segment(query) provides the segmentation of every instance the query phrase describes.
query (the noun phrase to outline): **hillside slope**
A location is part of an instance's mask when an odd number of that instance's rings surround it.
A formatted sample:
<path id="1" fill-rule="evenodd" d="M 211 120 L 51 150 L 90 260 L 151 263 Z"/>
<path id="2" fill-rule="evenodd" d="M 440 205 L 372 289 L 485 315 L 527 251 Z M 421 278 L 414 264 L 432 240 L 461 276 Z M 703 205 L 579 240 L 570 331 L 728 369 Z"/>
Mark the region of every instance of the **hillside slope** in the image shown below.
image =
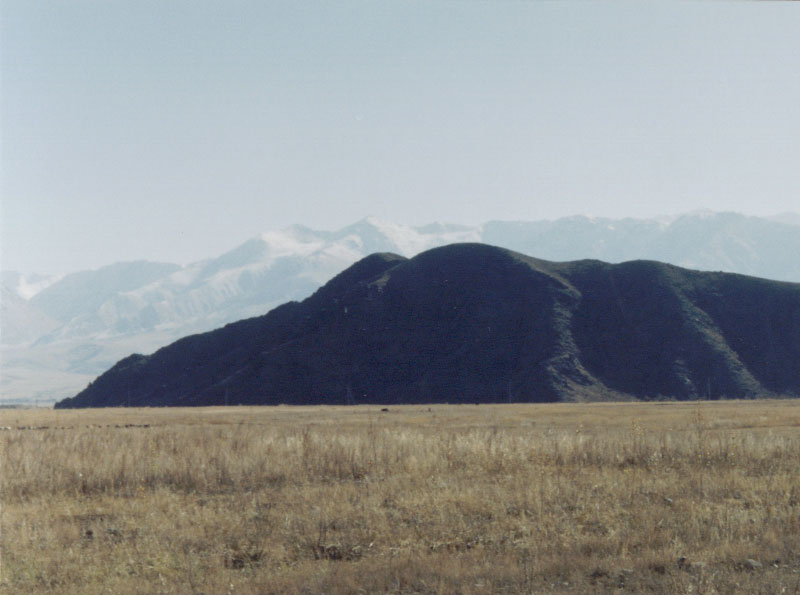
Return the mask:
<path id="1" fill-rule="evenodd" d="M 701 212 L 647 220 L 609 219 L 579 216 L 549 221 L 490 222 L 477 227 L 443 224 L 410 227 L 370 217 L 336 231 L 314 230 L 298 225 L 261 234 L 216 257 L 182 266 L 142 262 L 118 263 L 100 269 L 63 276 L 22 275 L 2 270 L 3 304 L 0 339 L 0 403 L 51 402 L 74 393 L 129 352 L 150 353 L 182 337 L 218 328 L 228 323 L 264 314 L 284 302 L 303 299 L 332 277 L 370 253 L 393 252 L 410 258 L 427 249 L 458 242 L 482 242 L 556 261 L 590 258 L 616 263 L 635 259 L 655 260 L 693 269 L 726 271 L 791 282 L 800 282 L 800 231 L 788 213 L 771 220 L 732 213 Z"/>
<path id="2" fill-rule="evenodd" d="M 483 244 L 457 244 L 430 250 L 410 259 L 391 254 L 373 254 L 350 267 L 301 303 L 290 302 L 261 317 L 236 322 L 218 330 L 181 339 L 149 356 L 133 355 L 121 361 L 76 396 L 59 402 L 58 407 L 248 404 L 553 401 L 672 397 L 677 398 L 749 398 L 779 394 L 800 396 L 800 286 L 725 273 L 702 273 L 646 260 L 613 265 L 597 261 L 552 263 Z"/>

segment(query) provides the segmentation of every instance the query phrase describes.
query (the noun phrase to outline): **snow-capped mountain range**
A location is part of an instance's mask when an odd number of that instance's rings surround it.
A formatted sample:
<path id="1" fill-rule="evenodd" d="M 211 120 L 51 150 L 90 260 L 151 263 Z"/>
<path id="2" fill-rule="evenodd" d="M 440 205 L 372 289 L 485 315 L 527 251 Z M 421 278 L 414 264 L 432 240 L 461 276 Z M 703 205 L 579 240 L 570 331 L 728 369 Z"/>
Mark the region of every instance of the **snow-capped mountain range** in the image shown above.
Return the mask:
<path id="1" fill-rule="evenodd" d="M 459 242 L 484 242 L 545 259 L 558 261 L 591 258 L 612 262 L 636 259 L 651 259 L 697 269 L 726 271 L 800 283 L 800 217 L 791 213 L 768 219 L 729 213 L 698 212 L 675 217 L 646 220 L 629 219 L 615 220 L 578 216 L 549 221 L 519 222 L 490 222 L 476 227 L 442 224 L 411 227 L 370 218 L 336 231 L 318 231 L 297 225 L 260 234 L 221 256 L 184 266 L 143 261 L 112 264 L 101 269 L 51 277 L 2 272 L 2 294 L 0 403 L 31 402 L 49 403 L 77 392 L 97 375 L 131 352 L 148 353 L 185 335 L 210 330 L 236 320 L 259 315 L 286 301 L 303 299 L 336 274 L 372 252 L 393 252 L 409 257 L 433 247 Z"/>

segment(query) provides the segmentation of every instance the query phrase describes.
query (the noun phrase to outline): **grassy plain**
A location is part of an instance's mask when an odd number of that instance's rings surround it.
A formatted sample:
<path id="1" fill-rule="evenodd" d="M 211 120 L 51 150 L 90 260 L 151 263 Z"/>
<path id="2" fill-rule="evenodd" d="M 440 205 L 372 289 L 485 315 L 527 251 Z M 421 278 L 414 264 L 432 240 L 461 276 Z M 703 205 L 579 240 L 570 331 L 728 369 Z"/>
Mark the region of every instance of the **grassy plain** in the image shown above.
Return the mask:
<path id="1" fill-rule="evenodd" d="M 369 407 L 55 410 L 0 410 L 0 458 L 2 462 L 0 584 L 1 593 L 500 593 L 539 592 L 800 593 L 800 400 L 739 402 L 518 405 Z"/>

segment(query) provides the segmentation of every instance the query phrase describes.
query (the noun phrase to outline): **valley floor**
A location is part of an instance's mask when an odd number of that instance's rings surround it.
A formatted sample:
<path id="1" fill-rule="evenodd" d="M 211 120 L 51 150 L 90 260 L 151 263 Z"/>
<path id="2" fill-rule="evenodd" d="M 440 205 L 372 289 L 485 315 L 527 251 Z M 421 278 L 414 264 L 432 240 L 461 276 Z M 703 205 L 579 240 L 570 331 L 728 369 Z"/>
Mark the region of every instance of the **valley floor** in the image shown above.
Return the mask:
<path id="1" fill-rule="evenodd" d="M 0 593 L 594 593 L 599 592 L 800 593 L 800 400 L 736 402 L 519 405 L 369 407 L 244 407 L 192 409 L 0 410 L 1 511 Z"/>

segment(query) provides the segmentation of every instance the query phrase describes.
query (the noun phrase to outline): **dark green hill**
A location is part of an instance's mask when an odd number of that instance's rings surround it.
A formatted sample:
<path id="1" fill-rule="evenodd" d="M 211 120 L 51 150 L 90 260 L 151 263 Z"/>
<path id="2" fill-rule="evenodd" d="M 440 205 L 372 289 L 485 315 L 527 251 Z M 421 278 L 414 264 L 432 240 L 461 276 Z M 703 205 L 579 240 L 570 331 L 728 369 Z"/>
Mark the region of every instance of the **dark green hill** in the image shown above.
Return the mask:
<path id="1" fill-rule="evenodd" d="M 213 332 L 187 337 L 148 356 L 134 355 L 122 360 L 78 395 L 60 402 L 57 407 L 214 405 L 219 404 L 301 404 L 550 401 L 671 398 L 752 398 L 779 395 L 800 396 L 800 286 L 731 274 L 698 272 L 650 261 L 636 261 L 615 265 L 594 261 L 551 263 L 483 244 L 458 244 L 431 250 L 409 260 L 392 254 L 373 254 L 348 269 L 303 302 L 286 304 L 261 317 L 236 322 Z"/>

